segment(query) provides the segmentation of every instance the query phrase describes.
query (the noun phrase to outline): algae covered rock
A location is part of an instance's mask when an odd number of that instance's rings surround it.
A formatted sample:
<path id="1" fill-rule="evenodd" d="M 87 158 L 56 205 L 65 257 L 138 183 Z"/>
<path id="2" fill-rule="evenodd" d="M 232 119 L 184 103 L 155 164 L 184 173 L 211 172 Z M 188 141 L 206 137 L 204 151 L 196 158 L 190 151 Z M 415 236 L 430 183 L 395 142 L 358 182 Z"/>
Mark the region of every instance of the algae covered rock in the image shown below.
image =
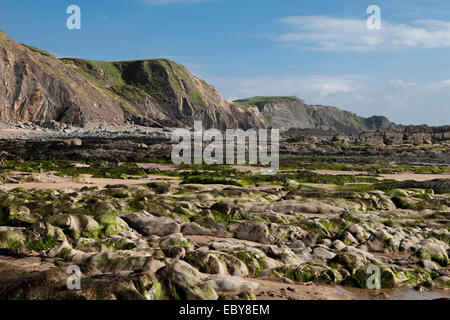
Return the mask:
<path id="1" fill-rule="evenodd" d="M 380 281 L 378 285 L 382 288 L 393 288 L 396 284 L 401 282 L 396 273 L 393 269 L 387 266 L 382 265 L 377 267 L 380 268 L 379 279 L 377 278 L 369 268 L 364 267 L 360 268 L 353 273 L 341 282 L 346 285 L 358 288 L 367 289 L 374 289 L 369 287 L 371 284 L 375 286 L 378 281 Z"/>
<path id="2" fill-rule="evenodd" d="M 15 227 L 8 227 L 0 226 L 0 249 L 5 249 L 10 251 L 14 253 L 19 253 L 23 251 L 25 247 L 25 242 L 26 238 L 24 234 L 24 229 Z"/>
<path id="3" fill-rule="evenodd" d="M 356 271 L 362 267 L 364 267 L 367 262 L 367 260 L 364 255 L 356 252 L 350 251 L 345 252 L 341 251 L 333 258 L 328 261 L 328 265 L 333 266 L 339 265 L 346 269 L 350 274 L 354 274 Z"/>
<path id="4" fill-rule="evenodd" d="M 29 208 L 24 206 L 10 205 L 9 206 L 3 207 L 0 212 L 0 223 L 12 226 L 22 226 L 24 227 L 29 226 L 41 220 L 40 215 L 30 212 Z"/>
<path id="5" fill-rule="evenodd" d="M 115 251 L 107 249 L 93 254 L 89 254 L 84 260 L 82 264 L 84 269 L 93 273 L 130 273 L 136 270 L 149 271 L 155 271 L 165 265 L 162 261 L 155 259 L 148 253 L 142 253 L 131 250 L 119 250 Z"/>
<path id="6" fill-rule="evenodd" d="M 40 222 L 33 225 L 33 226 L 26 230 L 27 238 L 26 245 L 27 249 L 39 251 L 53 248 L 64 243 L 68 241 L 62 229 L 58 227 L 54 226 L 47 222 Z"/>
<path id="7" fill-rule="evenodd" d="M 167 236 L 163 237 L 160 238 L 156 236 L 153 238 L 149 240 L 149 244 L 154 247 L 164 248 L 177 247 L 193 247 L 193 245 L 191 241 L 190 241 L 186 238 L 180 233 L 174 233 Z"/>
<path id="8" fill-rule="evenodd" d="M 129 230 L 127 223 L 120 218 L 110 214 L 103 214 L 95 216 L 95 220 L 99 223 L 99 226 L 101 230 L 102 235 L 107 236 L 115 235 L 124 231 Z"/>
<path id="9" fill-rule="evenodd" d="M 446 246 L 444 243 L 432 242 L 428 242 L 419 248 L 415 254 L 418 258 L 426 260 L 430 260 L 435 262 L 444 267 L 448 266 L 448 256 L 446 252 Z"/>
<path id="10" fill-rule="evenodd" d="M 56 299 L 65 300 L 160 300 L 164 299 L 164 294 L 162 290 L 161 285 L 155 277 L 144 273 L 138 273 L 129 275 L 99 275 L 81 279 L 81 290 L 66 290 L 58 292 L 55 296 Z"/>
<path id="11" fill-rule="evenodd" d="M 95 219 L 91 217 L 86 215 L 81 215 L 62 214 L 58 215 L 52 216 L 46 221 L 51 224 L 59 227 L 64 230 L 65 233 L 75 240 L 81 237 L 92 238 L 96 238 L 100 235 L 101 231 L 100 225 Z"/>
<path id="12" fill-rule="evenodd" d="M 236 276 L 248 276 L 249 272 L 245 263 L 236 257 L 230 254 L 222 252 L 217 251 L 201 250 L 207 248 L 200 248 L 200 249 L 186 253 L 184 260 L 201 271 L 210 274 L 216 274 L 223 275 L 228 274 Z"/>
<path id="13" fill-rule="evenodd" d="M 266 224 L 261 222 L 253 221 L 246 221 L 238 225 L 235 235 L 236 239 L 248 240 L 257 242 L 265 244 L 272 243 L 273 239 Z"/>
<path id="14" fill-rule="evenodd" d="M 321 264 L 316 264 L 307 262 L 302 264 L 296 265 L 288 265 L 279 267 L 272 270 L 271 272 L 276 275 L 281 275 L 289 279 L 299 283 L 308 282 L 319 282 L 332 284 L 341 282 L 342 278 L 341 274 L 335 269 L 331 267 L 325 266 Z M 260 274 L 262 277 L 267 276 L 268 272 Z"/>
<path id="15" fill-rule="evenodd" d="M 168 299 L 185 300 L 217 300 L 218 296 L 215 290 L 208 284 L 201 282 L 207 278 L 184 261 L 175 261 L 158 270 L 155 275 L 163 285 L 163 289 Z"/>

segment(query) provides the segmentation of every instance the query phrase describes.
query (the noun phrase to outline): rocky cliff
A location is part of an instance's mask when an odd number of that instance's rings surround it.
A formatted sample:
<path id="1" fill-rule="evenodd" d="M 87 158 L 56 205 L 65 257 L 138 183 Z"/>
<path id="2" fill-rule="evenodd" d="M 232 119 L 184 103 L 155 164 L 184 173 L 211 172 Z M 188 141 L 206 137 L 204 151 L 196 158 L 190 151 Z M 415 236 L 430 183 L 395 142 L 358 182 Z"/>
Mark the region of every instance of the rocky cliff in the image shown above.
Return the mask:
<path id="1" fill-rule="evenodd" d="M 408 126 L 403 129 L 405 130 L 385 129 L 373 131 L 362 132 L 359 136 L 358 142 L 364 144 L 376 146 L 385 145 L 396 145 L 411 144 L 415 145 L 434 144 L 450 144 L 450 126 L 431 127 L 424 125 L 421 126 Z"/>
<path id="2" fill-rule="evenodd" d="M 108 122 L 113 122 L 123 117 L 123 112 L 119 105 L 108 100 L 90 85 L 88 81 L 69 68 L 65 68 L 63 64 L 53 56 L 46 52 L 16 43 L 0 31 L 0 120 L 5 121 L 26 121 L 35 122 L 53 120 L 76 124 L 80 124 L 89 119 L 102 119 Z M 109 108 L 108 112 L 101 107 L 107 103 Z"/>
<path id="3" fill-rule="evenodd" d="M 243 110 L 227 103 L 215 88 L 190 74 L 186 68 L 174 62 L 162 59 L 122 62 L 104 62 L 75 59 L 58 59 L 45 51 L 17 43 L 0 31 L 0 121 L 9 122 L 32 122 L 43 123 L 53 120 L 59 122 L 80 126 L 92 123 L 107 123 L 114 124 L 133 123 L 151 126 L 191 126 L 194 120 L 202 120 L 206 127 L 233 128 L 265 127 L 264 120 L 255 109 Z"/>
<path id="4" fill-rule="evenodd" d="M 356 134 L 368 130 L 376 130 L 382 128 L 393 128 L 397 127 L 386 118 L 381 116 L 375 116 L 368 118 L 361 117 L 351 112 L 341 110 L 335 107 L 321 106 L 312 106 L 308 105 L 302 100 L 295 97 L 254 97 L 254 98 L 235 100 L 231 103 L 245 109 L 255 105 L 263 115 L 268 126 L 280 128 L 287 130 L 291 128 L 327 130 L 333 130 L 349 134 Z"/>
<path id="5" fill-rule="evenodd" d="M 191 126 L 194 120 L 201 120 L 206 128 L 236 128 L 265 127 L 264 120 L 256 109 L 243 110 L 226 102 L 214 87 L 195 77 L 183 66 L 175 62 L 164 59 L 141 60 L 137 61 L 109 62 L 92 61 L 80 59 L 61 59 L 64 64 L 85 77 L 96 88 L 104 94 L 119 102 L 125 109 L 127 120 L 138 124 L 151 126 L 156 124 L 164 126 L 177 127 L 186 125 Z"/>

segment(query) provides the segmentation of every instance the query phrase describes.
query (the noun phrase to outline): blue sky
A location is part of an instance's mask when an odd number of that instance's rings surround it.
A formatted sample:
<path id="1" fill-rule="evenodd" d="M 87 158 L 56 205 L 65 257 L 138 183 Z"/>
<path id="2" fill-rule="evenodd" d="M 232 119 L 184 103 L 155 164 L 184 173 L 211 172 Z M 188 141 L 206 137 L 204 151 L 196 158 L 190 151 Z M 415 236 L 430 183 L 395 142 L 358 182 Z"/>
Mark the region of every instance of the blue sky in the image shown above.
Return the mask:
<path id="1" fill-rule="evenodd" d="M 0 13 L 0 28 L 17 41 L 43 48 L 61 57 L 71 56 L 110 61 L 149 58 L 168 58 L 184 64 L 197 76 L 213 84 L 227 99 L 263 95 L 294 95 L 304 99 L 310 104 L 334 105 L 364 116 L 385 115 L 397 123 L 441 125 L 450 123 L 450 1 L 444 0 L 317 0 L 313 1 L 293 0 L 42 0 L 3 1 Z M 66 26 L 66 8 L 73 4 L 80 6 L 82 14 L 82 30 L 68 30 Z M 367 15 L 366 10 L 369 5 L 377 5 L 381 8 L 382 30 L 368 30 L 366 26 Z"/>

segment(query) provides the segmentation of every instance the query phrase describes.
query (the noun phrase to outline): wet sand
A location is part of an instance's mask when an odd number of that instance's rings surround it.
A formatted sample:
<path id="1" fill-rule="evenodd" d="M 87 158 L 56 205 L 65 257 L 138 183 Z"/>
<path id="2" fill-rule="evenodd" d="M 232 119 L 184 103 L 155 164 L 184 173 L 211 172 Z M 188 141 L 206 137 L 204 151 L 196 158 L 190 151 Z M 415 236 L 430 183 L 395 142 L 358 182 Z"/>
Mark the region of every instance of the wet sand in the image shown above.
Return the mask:
<path id="1" fill-rule="evenodd" d="M 358 300 L 430 300 L 446 298 L 446 299 L 450 299 L 450 290 L 436 290 L 421 292 L 411 288 L 401 288 L 387 289 L 377 290 L 359 289 L 350 287 L 336 286 L 338 291 L 348 295 L 353 299 Z"/>
<path id="2" fill-rule="evenodd" d="M 251 278 L 246 280 L 259 283 L 259 288 L 253 291 L 258 301 L 259 300 L 349 300 L 353 298 L 352 294 L 338 289 L 337 287 L 325 285 L 319 285 L 311 283 L 295 284 L 289 284 L 281 282 L 270 281 Z"/>
<path id="3" fill-rule="evenodd" d="M 419 182 L 432 180 L 437 179 L 450 179 L 450 174 L 422 174 L 410 172 L 404 172 L 406 173 L 386 174 L 381 174 L 377 177 L 381 180 L 386 179 L 390 179 L 398 181 L 414 180 Z M 360 171 L 348 171 L 326 170 L 314 170 L 313 172 L 320 174 L 327 175 L 364 175 L 369 173 Z"/>
<path id="4" fill-rule="evenodd" d="M 313 170 L 312 172 L 325 175 L 366 175 L 370 174 L 368 172 L 360 171 L 348 171 L 330 170 Z"/>
<path id="5" fill-rule="evenodd" d="M 400 173 L 398 174 L 382 174 L 380 175 L 381 179 L 390 179 L 398 181 L 401 181 L 414 180 L 419 182 L 432 180 L 437 179 L 450 179 L 450 174 L 428 174 L 406 173 Z"/>
<path id="6" fill-rule="evenodd" d="M 103 188 L 109 185 L 115 185 L 120 184 L 129 186 L 149 183 L 154 182 L 171 181 L 169 182 L 177 184 L 181 182 L 181 180 L 170 176 L 150 175 L 144 178 L 136 179 L 119 179 L 97 178 L 93 178 L 89 175 L 85 175 L 81 178 L 77 179 L 71 178 L 65 178 L 49 175 L 39 175 L 35 177 L 40 181 L 34 182 L 6 183 L 0 186 L 0 190 L 7 191 L 20 187 L 29 190 L 29 189 L 48 190 L 48 189 L 59 190 L 80 189 L 84 187 L 94 187 Z"/>

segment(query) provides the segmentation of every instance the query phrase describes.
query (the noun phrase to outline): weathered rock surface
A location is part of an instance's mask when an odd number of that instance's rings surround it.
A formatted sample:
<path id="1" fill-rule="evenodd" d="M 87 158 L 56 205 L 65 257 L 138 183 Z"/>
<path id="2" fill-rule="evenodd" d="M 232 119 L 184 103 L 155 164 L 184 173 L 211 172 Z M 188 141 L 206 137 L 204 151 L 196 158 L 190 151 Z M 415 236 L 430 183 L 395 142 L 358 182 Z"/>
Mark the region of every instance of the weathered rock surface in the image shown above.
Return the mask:
<path id="1" fill-rule="evenodd" d="M 143 235 L 148 236 L 153 235 L 162 236 L 166 236 L 171 234 L 180 232 L 180 225 L 169 218 L 165 217 L 157 217 L 147 212 L 138 212 L 134 213 L 130 213 L 121 217 L 128 223 L 128 225 Z"/>

